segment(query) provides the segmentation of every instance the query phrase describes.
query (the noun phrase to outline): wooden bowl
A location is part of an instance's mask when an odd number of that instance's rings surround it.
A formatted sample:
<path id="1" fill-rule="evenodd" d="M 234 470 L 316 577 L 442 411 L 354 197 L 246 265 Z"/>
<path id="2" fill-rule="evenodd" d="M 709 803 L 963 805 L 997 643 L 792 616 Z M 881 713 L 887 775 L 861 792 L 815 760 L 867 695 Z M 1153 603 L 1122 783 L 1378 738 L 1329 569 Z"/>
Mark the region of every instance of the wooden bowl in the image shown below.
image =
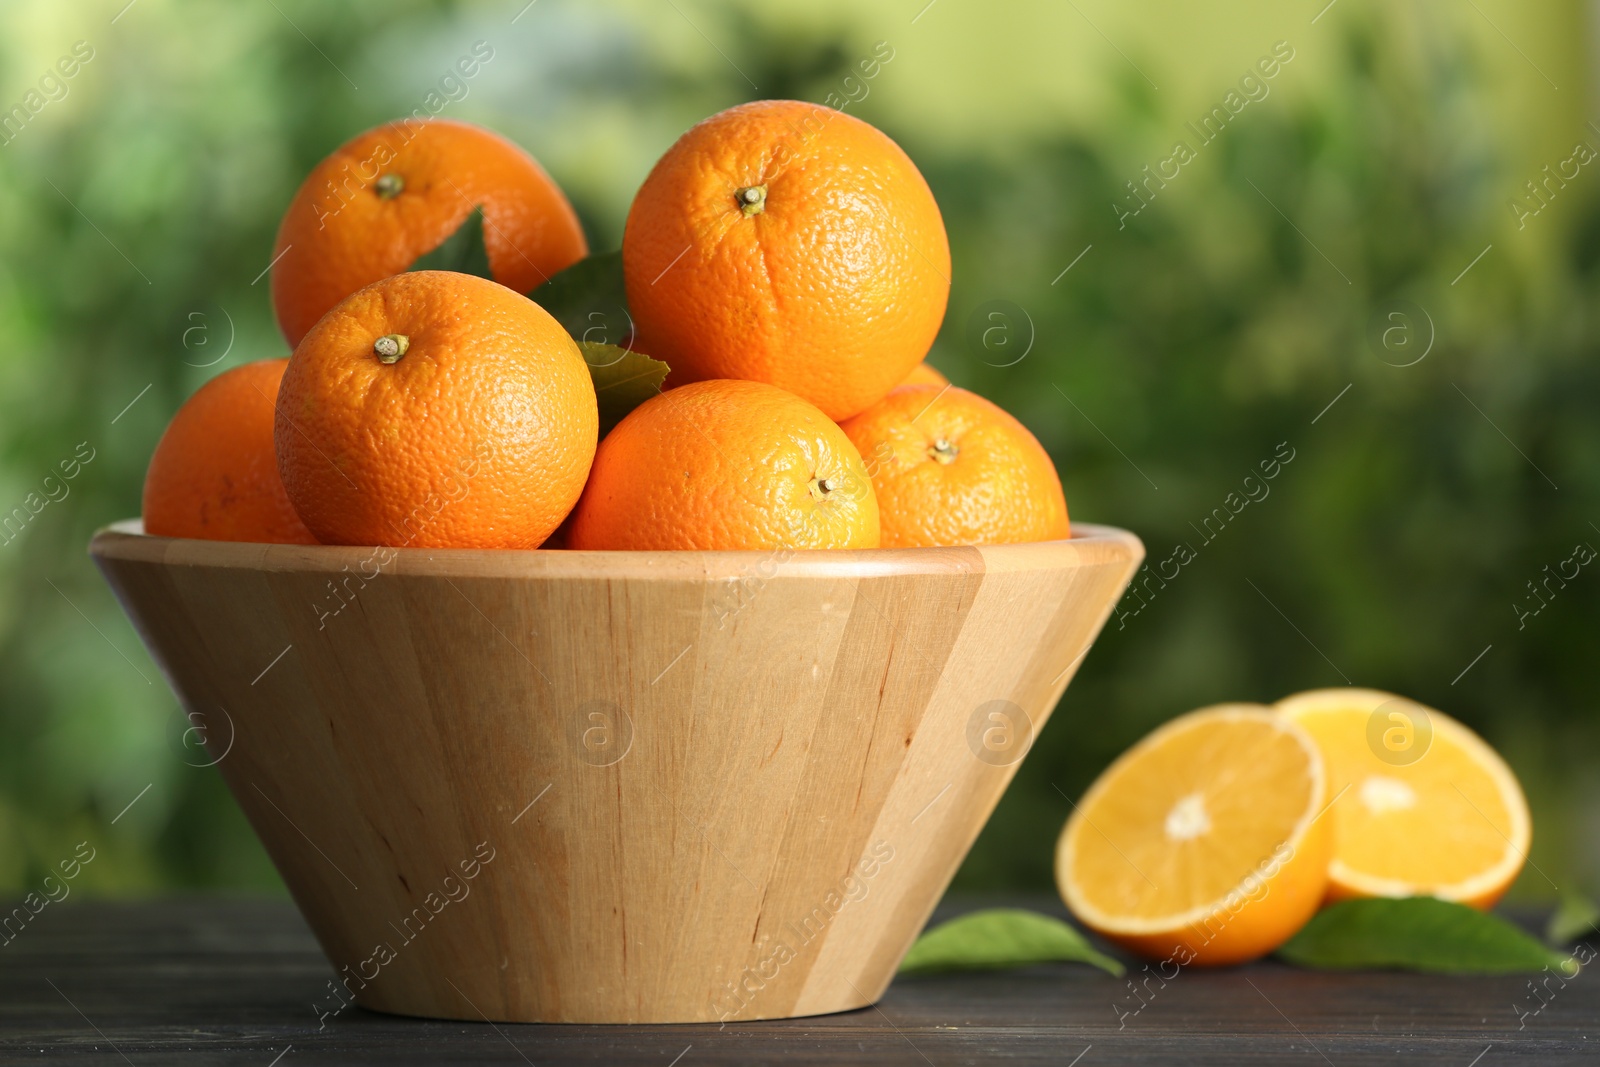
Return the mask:
<path id="1" fill-rule="evenodd" d="M 278 546 L 152 538 L 134 521 L 99 531 L 90 551 L 167 677 L 341 978 L 317 1009 L 331 1013 L 350 1000 L 379 1011 L 441 1018 L 553 1022 L 682 1022 L 803 1016 L 863 1007 L 880 997 L 1144 554 L 1131 533 L 1079 524 L 1069 541 L 973 548 L 851 551 L 605 553 Z"/>

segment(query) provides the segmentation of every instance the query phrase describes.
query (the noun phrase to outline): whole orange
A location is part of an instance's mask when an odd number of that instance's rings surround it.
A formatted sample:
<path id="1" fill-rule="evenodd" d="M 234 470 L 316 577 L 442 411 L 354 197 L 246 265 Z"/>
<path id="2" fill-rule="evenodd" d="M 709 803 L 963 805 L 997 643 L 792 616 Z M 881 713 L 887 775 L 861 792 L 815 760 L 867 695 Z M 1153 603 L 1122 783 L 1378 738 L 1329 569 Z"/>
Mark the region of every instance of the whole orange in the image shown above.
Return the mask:
<path id="1" fill-rule="evenodd" d="M 949 293 L 950 257 L 944 225 L 932 193 L 915 165 L 891 139 L 865 122 L 823 106 L 789 101 L 761 101 L 728 109 L 690 128 L 659 160 L 634 199 L 626 222 L 622 250 L 627 295 L 642 349 L 672 366 L 674 382 L 734 377 L 774 384 L 810 401 L 838 421 L 880 400 L 922 360 L 940 327 Z"/>
<path id="2" fill-rule="evenodd" d="M 278 473 L 273 444 L 274 406 L 289 359 L 255 361 L 226 371 L 208 381 L 180 407 L 163 434 L 151 458 L 143 488 L 142 511 L 146 533 L 159 536 L 267 543 L 316 544 L 316 540 L 295 512 Z"/>
<path id="3" fill-rule="evenodd" d="M 1058 475 L 1047 453 L 1025 426 L 992 402 L 955 386 L 908 385 L 897 388 L 875 406 L 845 422 L 843 428 L 867 462 L 879 500 L 883 547 L 909 547 L 1009 543 L 1061 539 L 1070 535 L 1066 504 Z"/>
<path id="4" fill-rule="evenodd" d="M 402 271 L 450 237 L 477 206 L 483 208 L 485 249 L 494 279 L 523 294 L 587 254 L 587 244 L 569 201 L 534 158 L 513 143 L 486 129 L 450 120 L 409 120 L 386 124 L 354 137 L 317 165 L 299 188 L 280 225 L 273 250 L 272 298 L 279 325 L 291 345 L 296 345 L 324 313 L 361 287 Z"/>
<path id="5" fill-rule="evenodd" d="M 686 385 L 655 396 L 627 415 L 600 444 L 589 482 L 568 526 L 567 547 L 571 549 L 667 550 L 690 549 L 869 548 L 879 545 L 878 506 L 860 456 L 845 434 L 815 406 L 775 386 L 746 381 L 712 380 Z"/>
<path id="6" fill-rule="evenodd" d="M 360 290 L 322 318 L 297 348 L 277 402 L 276 443 L 284 486 L 306 524 L 323 543 L 426 547 L 535 548 L 555 530 L 577 500 L 594 457 L 598 426 L 596 391 L 577 345 L 551 316 L 527 298 L 486 279 L 451 272 L 419 271 L 392 276 Z"/>

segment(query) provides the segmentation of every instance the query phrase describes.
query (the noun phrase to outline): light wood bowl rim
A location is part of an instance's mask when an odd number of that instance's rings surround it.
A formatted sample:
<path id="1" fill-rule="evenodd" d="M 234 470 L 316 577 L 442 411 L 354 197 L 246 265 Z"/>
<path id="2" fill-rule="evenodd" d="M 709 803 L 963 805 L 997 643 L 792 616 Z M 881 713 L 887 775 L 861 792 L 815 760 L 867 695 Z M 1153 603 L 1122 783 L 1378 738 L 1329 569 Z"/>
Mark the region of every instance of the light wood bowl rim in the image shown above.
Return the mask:
<path id="1" fill-rule="evenodd" d="M 89 553 L 98 558 L 264 572 L 334 573 L 378 566 L 389 573 L 442 577 L 699 580 L 711 581 L 773 576 L 864 577 L 1002 570 L 1049 570 L 1142 558 L 1144 551 L 1140 538 L 1120 528 L 1075 522 L 1068 540 L 944 548 L 837 550 L 603 551 L 430 548 L 378 548 L 362 546 L 291 545 L 171 538 L 144 534 L 140 518 L 111 523 L 95 532 Z M 378 553 L 394 553 L 386 562 Z"/>

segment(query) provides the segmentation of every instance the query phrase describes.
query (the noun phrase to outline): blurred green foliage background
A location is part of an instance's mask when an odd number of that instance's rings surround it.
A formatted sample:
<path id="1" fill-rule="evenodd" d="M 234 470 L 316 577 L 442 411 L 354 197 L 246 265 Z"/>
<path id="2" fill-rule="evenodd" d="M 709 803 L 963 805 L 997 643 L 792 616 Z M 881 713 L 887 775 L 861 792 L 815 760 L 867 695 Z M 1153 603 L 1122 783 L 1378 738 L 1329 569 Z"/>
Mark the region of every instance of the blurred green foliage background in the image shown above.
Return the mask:
<path id="1" fill-rule="evenodd" d="M 1594 166 L 1528 191 L 1600 134 L 1591 124 L 1585 4 L 1240 2 L 1222 13 L 1176 2 L 842 3 L 512 1 L 204 4 L 194 0 L 72 5 L 20 0 L 0 12 L 0 109 L 12 107 L 80 40 L 92 55 L 0 137 L 0 512 L 26 517 L 0 533 L 0 891 L 22 891 L 87 838 L 100 854 L 77 884 L 108 893 L 186 887 L 277 888 L 276 876 L 217 775 L 188 747 L 178 705 L 84 553 L 94 528 L 137 513 L 144 465 L 170 413 L 205 379 L 240 362 L 283 354 L 263 278 L 279 213 L 310 166 L 353 133 L 421 106 L 456 58 L 486 40 L 496 56 L 440 113 L 495 127 L 534 152 L 573 198 L 596 250 L 616 248 L 630 197 L 658 154 L 692 121 L 747 98 L 838 99 L 897 138 L 923 169 L 944 211 L 955 263 L 949 315 L 931 362 L 1023 418 L 1056 457 L 1074 518 L 1132 528 L 1158 563 L 1186 542 L 1197 558 L 1119 608 L 956 881 L 965 888 L 1047 887 L 1053 842 L 1074 798 L 1114 755 L 1157 723 L 1192 707 L 1348 682 L 1399 691 L 1465 719 L 1505 754 L 1526 784 L 1535 814 L 1534 862 L 1514 891 L 1529 900 L 1600 881 L 1600 747 L 1592 684 L 1596 576 L 1585 570 L 1534 616 L 1528 587 L 1584 542 L 1600 546 L 1600 373 L 1595 360 L 1600 228 Z M 1295 459 L 1209 542 L 1196 528 L 1285 442 Z M 1129 191 L 1182 140 L 1196 152 L 1174 177 Z M 1240 80 L 1280 41 L 1294 54 L 1261 89 Z M 1206 144 L 1188 129 L 1216 105 L 1229 109 L 1227 126 Z M 894 55 L 869 81 L 856 68 L 882 40 Z M 77 477 L 45 484 L 75 458 Z"/>

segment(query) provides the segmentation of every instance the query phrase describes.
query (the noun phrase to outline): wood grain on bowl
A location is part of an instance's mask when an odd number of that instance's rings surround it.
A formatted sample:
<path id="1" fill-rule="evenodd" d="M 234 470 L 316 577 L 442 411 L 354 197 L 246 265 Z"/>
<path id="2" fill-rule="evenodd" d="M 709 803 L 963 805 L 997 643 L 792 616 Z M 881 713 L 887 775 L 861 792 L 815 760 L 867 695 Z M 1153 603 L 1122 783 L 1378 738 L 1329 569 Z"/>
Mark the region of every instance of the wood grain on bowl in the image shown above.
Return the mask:
<path id="1" fill-rule="evenodd" d="M 815 552 L 512 552 L 255 545 L 148 538 L 133 523 L 101 530 L 90 549 L 189 712 L 203 717 L 212 756 L 343 979 L 325 1001 L 422 1016 L 520 1021 L 653 1022 L 786 1017 L 858 1008 L 880 996 L 1144 554 L 1136 537 L 1080 523 L 1069 541 L 973 548 Z"/>

